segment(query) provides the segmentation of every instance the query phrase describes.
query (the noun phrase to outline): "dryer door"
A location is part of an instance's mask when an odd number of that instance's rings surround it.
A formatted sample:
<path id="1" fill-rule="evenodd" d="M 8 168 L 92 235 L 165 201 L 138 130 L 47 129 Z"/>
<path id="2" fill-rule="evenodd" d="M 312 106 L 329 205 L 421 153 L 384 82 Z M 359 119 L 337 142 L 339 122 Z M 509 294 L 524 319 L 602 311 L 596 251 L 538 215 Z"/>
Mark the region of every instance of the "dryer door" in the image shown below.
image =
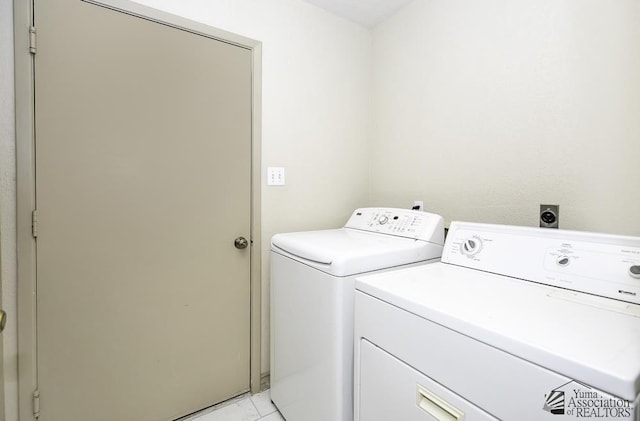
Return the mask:
<path id="1" fill-rule="evenodd" d="M 361 338 L 360 371 L 359 400 L 359 407 L 356 411 L 356 421 L 387 421 L 393 419 L 408 421 L 498 421 L 496 418 L 437 383 L 387 352 Z"/>

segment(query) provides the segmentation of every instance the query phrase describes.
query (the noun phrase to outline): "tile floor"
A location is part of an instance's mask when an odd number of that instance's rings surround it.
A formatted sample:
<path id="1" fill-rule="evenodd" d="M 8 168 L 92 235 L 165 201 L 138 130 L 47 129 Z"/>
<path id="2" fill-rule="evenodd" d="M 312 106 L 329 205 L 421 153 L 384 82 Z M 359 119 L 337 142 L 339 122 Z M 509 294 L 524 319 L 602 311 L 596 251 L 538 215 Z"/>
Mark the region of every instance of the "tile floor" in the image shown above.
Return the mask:
<path id="1" fill-rule="evenodd" d="M 284 419 L 270 400 L 270 396 L 269 389 L 265 391 L 254 395 L 246 394 L 229 400 L 200 412 L 180 420 L 181 421 L 280 421 L 284 421 Z"/>

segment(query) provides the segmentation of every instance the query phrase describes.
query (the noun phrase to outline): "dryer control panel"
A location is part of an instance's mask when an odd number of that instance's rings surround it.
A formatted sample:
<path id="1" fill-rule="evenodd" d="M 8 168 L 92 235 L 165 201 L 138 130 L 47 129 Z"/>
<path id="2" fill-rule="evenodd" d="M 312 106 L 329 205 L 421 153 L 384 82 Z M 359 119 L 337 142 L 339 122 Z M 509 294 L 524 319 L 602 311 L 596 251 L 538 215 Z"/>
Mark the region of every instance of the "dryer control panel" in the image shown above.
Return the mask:
<path id="1" fill-rule="evenodd" d="M 573 231 L 458 222 L 452 222 L 443 253 L 442 262 L 447 263 L 586 293 L 602 296 L 632 303 L 640 304 L 640 237 L 632 237 Z"/>
<path id="2" fill-rule="evenodd" d="M 355 210 L 345 226 L 345 228 L 349 228 L 378 233 L 416 239 L 442 245 L 444 244 L 444 222 L 442 216 L 426 212 L 392 208 L 360 208 Z"/>

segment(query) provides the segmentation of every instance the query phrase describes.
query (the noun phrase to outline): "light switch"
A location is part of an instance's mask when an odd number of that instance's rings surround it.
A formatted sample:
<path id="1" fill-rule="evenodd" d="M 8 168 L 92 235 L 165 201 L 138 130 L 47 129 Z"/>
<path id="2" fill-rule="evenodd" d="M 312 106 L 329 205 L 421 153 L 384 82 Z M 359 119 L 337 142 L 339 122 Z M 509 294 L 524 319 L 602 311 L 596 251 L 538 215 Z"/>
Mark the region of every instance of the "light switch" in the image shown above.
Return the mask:
<path id="1" fill-rule="evenodd" d="M 281 186 L 285 185 L 285 171 L 284 167 L 267 167 L 267 185 L 277 186 Z"/>

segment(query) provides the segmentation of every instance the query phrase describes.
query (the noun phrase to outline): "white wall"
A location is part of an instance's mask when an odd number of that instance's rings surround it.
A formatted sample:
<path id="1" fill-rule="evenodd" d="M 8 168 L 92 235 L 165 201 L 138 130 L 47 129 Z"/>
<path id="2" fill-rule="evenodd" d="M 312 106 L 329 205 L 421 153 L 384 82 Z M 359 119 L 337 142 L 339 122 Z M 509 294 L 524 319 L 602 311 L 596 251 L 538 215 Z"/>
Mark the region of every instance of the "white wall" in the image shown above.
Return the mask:
<path id="1" fill-rule="evenodd" d="M 213 2 L 202 0 L 139 0 L 144 4 L 263 42 L 263 111 L 262 166 L 285 166 L 287 186 L 281 187 L 262 186 L 263 287 L 262 292 L 262 371 L 269 371 L 269 239 L 276 232 L 337 227 L 344 223 L 354 208 L 367 204 L 367 156 L 364 152 L 368 140 L 370 101 L 371 35 L 369 30 L 323 11 L 299 0 L 235 0 Z M 0 189 L 0 212 L 2 256 L 3 308 L 9 312 L 9 323 L 4 335 L 4 362 L 7 387 L 7 420 L 17 420 L 16 260 L 15 255 L 15 171 L 12 0 L 0 0 Z"/>
<path id="2" fill-rule="evenodd" d="M 539 203 L 560 204 L 560 228 L 640 235 L 640 15 L 639 0 L 544 0 L 528 1 L 496 0 L 416 0 L 374 30 L 374 95 L 373 158 L 371 166 L 371 188 L 373 203 L 402 206 L 415 199 L 425 199 L 428 208 L 451 219 L 527 225 L 537 225 Z"/>

